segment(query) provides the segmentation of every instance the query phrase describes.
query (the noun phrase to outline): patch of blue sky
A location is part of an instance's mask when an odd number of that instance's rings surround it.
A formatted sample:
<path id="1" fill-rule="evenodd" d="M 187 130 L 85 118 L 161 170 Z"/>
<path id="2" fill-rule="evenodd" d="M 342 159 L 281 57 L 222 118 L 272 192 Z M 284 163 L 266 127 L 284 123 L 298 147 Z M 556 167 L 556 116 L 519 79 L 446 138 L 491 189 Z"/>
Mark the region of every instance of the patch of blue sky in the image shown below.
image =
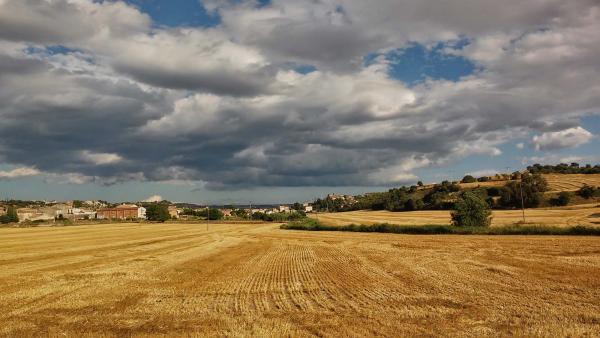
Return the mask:
<path id="1" fill-rule="evenodd" d="M 133 5 L 152 18 L 154 25 L 158 26 L 177 27 L 212 27 L 218 25 L 221 21 L 217 13 L 209 13 L 199 0 L 170 0 L 166 1 L 162 0 L 124 0 L 129 4 Z"/>
<path id="2" fill-rule="evenodd" d="M 439 43 L 432 46 L 426 46 L 421 44 L 415 43 L 410 44 L 405 48 L 393 50 L 383 55 L 389 64 L 389 73 L 391 77 L 401 81 L 410 86 L 414 86 L 428 79 L 457 81 L 462 77 L 472 74 L 477 70 L 477 66 L 467 59 L 461 56 L 448 53 L 448 49 L 460 50 L 470 43 L 467 39 L 460 39 L 455 41 L 443 43 Z M 373 64 L 381 54 L 374 53 L 366 56 L 364 60 L 365 65 Z"/>
<path id="3" fill-rule="evenodd" d="M 271 4 L 271 1 L 269 0 L 257 0 L 257 7 L 260 8 L 267 6 Z"/>
<path id="4" fill-rule="evenodd" d="M 32 46 L 28 46 L 24 51 L 28 54 L 42 54 L 49 55 L 68 54 L 79 51 L 62 45 L 53 45 L 51 46 L 40 47 Z"/>
<path id="5" fill-rule="evenodd" d="M 301 74 L 308 74 L 318 70 L 317 69 L 315 66 L 309 65 L 301 65 L 294 68 L 294 71 Z"/>
<path id="6" fill-rule="evenodd" d="M 595 114 L 586 116 L 582 118 L 581 119 L 581 126 L 596 136 L 597 137 L 595 138 L 600 137 L 600 112 L 596 112 Z"/>

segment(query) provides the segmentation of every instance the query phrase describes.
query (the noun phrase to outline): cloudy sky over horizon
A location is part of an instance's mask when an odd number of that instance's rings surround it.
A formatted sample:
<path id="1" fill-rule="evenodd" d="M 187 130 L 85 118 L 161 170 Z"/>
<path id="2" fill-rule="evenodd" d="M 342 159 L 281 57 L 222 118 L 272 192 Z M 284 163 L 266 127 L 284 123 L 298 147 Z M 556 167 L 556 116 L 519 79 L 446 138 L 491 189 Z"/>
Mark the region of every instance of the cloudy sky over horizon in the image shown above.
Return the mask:
<path id="1" fill-rule="evenodd" d="M 533 163 L 600 163 L 600 2 L 594 0 L 473 1 L 401 0 L 170 0 L 93 1 L 89 0 L 0 0 L 0 198 L 142 200 L 155 195 L 174 201 L 225 203 L 261 203 L 303 201 L 330 192 L 359 193 L 422 181 L 429 182 L 459 178 L 466 173 L 483 174 L 522 168 Z"/>

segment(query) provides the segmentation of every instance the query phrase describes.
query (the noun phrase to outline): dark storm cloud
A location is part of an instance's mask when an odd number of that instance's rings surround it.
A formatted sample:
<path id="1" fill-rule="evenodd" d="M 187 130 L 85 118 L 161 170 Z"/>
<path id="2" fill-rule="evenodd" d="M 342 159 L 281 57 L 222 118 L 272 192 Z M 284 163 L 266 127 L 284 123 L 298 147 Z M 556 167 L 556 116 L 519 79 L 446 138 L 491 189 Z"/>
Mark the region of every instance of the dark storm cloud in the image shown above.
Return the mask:
<path id="1" fill-rule="evenodd" d="M 184 69 L 177 71 L 167 70 L 144 65 L 134 64 L 122 65 L 116 64 L 115 70 L 131 75 L 136 80 L 155 86 L 165 88 L 185 90 L 204 91 L 222 95 L 245 96 L 251 96 L 263 93 L 267 90 L 268 83 L 265 75 L 258 73 L 246 76 L 242 76 L 238 73 L 226 71 L 212 71 L 199 73 Z"/>
<path id="2" fill-rule="evenodd" d="M 121 2 L 6 0 L 0 3 L 0 157 L 3 162 L 33 168 L 12 174 L 44 172 L 51 179 L 80 183 L 112 184 L 128 180 L 165 181 L 203 181 L 209 189 L 235 189 L 260 186 L 344 186 L 397 184 L 416 180 L 413 170 L 477 154 L 492 156 L 500 154 L 499 146 L 517 137 L 530 137 L 539 151 L 579 146 L 594 137 L 579 125 L 580 116 L 599 110 L 600 7 L 584 1 L 575 4 L 553 1 L 515 2 L 510 6 L 496 2 L 459 1 L 454 3 L 383 1 L 376 6 L 362 1 L 275 1 L 261 8 L 238 2 L 219 8 L 224 24 L 215 28 L 151 29 L 147 16 Z M 482 70 L 455 82 L 430 80 L 411 88 L 388 76 L 388 61 L 376 58 L 366 67 L 361 60 L 369 54 L 402 47 L 404 42 L 443 42 L 465 35 L 470 44 L 447 52 L 467 58 Z M 31 51 L 59 43 L 70 48 L 63 55 Z M 290 64 L 314 64 L 319 69 L 306 75 L 289 70 Z M 487 19 L 472 16 L 474 10 L 498 14 Z"/>

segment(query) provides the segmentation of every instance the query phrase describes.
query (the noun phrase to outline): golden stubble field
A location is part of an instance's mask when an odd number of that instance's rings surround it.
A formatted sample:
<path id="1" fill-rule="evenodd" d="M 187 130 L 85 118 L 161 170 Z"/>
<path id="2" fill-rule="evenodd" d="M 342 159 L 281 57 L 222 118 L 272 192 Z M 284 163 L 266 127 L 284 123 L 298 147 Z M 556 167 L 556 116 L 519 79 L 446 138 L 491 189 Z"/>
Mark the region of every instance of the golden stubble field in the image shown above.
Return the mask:
<path id="1" fill-rule="evenodd" d="M 544 174 L 542 175 L 548 184 L 548 193 L 556 193 L 562 191 L 566 191 L 573 192 L 578 190 L 585 185 L 600 187 L 600 174 Z M 495 186 L 503 186 L 509 182 L 507 181 L 490 181 L 488 182 L 460 183 L 460 187 L 464 188 L 488 187 Z"/>
<path id="2" fill-rule="evenodd" d="M 322 223 L 328 225 L 365 224 L 386 223 L 404 225 L 451 224 L 450 210 L 430 210 L 405 212 L 371 211 L 365 210 L 348 212 L 309 214 L 313 218 L 317 218 Z M 525 209 L 526 222 L 532 224 L 556 226 L 573 226 L 577 225 L 594 226 L 600 226 L 600 204 L 595 203 L 564 207 Z M 492 215 L 492 226 L 501 226 L 510 225 L 522 221 L 522 210 L 493 210 Z"/>
<path id="3" fill-rule="evenodd" d="M 89 336 L 327 336 L 460 336 L 471 337 L 515 335 L 520 336 L 596 336 L 600 330 L 600 239 L 593 237 L 450 236 L 420 236 L 379 234 L 286 231 L 273 224 L 218 224 L 207 231 L 204 224 L 115 224 L 52 228 L 0 229 L 0 335 L 13 337 L 26 336 L 82 337 Z"/>

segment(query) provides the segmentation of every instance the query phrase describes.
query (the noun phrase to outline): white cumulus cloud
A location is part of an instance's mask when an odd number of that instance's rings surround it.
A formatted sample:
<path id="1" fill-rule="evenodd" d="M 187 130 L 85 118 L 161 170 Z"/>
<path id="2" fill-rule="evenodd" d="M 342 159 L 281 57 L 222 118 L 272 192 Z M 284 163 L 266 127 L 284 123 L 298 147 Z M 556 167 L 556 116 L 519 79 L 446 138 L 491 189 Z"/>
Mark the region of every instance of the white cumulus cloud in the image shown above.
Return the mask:
<path id="1" fill-rule="evenodd" d="M 576 127 L 554 132 L 547 132 L 534 136 L 532 141 L 536 150 L 551 150 L 555 149 L 576 147 L 589 142 L 593 138 L 593 134 L 581 127 Z"/>
<path id="2" fill-rule="evenodd" d="M 144 202 L 159 202 L 163 200 L 162 196 L 158 195 L 153 195 L 149 197 L 146 199 L 142 201 Z"/>
<path id="3" fill-rule="evenodd" d="M 31 167 L 20 167 L 10 170 L 0 171 L 0 179 L 11 179 L 23 177 L 36 176 L 40 174 L 41 174 L 41 172 L 35 168 Z"/>

